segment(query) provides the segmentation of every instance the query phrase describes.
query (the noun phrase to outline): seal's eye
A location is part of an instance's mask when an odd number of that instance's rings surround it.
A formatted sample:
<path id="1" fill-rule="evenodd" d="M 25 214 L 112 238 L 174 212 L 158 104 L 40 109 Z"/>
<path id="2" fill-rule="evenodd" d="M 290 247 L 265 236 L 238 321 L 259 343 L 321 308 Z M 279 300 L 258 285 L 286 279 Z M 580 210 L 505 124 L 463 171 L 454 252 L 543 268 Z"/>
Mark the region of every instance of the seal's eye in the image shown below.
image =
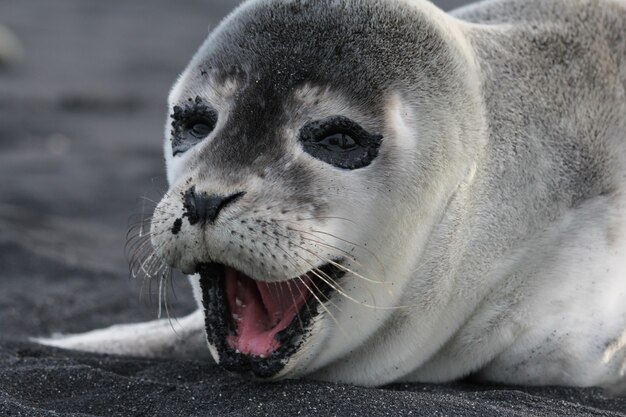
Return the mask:
<path id="1" fill-rule="evenodd" d="M 191 107 L 174 107 L 174 112 L 171 116 L 173 120 L 172 125 L 171 140 L 173 155 L 182 154 L 208 136 L 214 129 L 217 122 L 217 113 L 197 100 Z"/>
<path id="2" fill-rule="evenodd" d="M 204 122 L 200 121 L 201 122 L 194 123 L 189 132 L 190 134 L 199 139 L 202 139 L 210 134 L 214 127 Z"/>
<path id="3" fill-rule="evenodd" d="M 300 141 L 305 152 L 322 161 L 342 169 L 356 169 L 364 167 L 370 164 L 378 154 L 378 149 L 382 140 L 382 135 L 370 134 L 356 123 L 349 119 L 341 116 L 333 116 L 325 119 L 308 123 L 300 130 Z"/>
<path id="4" fill-rule="evenodd" d="M 337 151 L 337 148 L 344 150 L 349 150 L 353 148 L 357 145 L 352 137 L 345 133 L 335 133 L 328 136 L 317 142 L 316 141 L 317 145 L 321 146 L 331 151 L 333 150 Z"/>

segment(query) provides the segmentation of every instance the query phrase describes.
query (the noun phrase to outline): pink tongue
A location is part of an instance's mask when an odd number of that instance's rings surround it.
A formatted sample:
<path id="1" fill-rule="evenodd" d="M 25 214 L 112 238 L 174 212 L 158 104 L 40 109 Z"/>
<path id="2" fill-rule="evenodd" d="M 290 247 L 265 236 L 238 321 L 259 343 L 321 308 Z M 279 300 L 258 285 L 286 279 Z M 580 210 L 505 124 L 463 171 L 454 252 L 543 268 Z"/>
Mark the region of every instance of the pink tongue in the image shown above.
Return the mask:
<path id="1" fill-rule="evenodd" d="M 236 331 L 236 335 L 228 336 L 227 341 L 231 348 L 241 353 L 255 356 L 266 357 L 281 346 L 275 338 L 276 334 L 288 327 L 306 301 L 309 294 L 307 287 L 300 279 L 277 283 L 269 283 L 256 281 L 231 268 L 226 268 L 226 292 L 232 318 Z M 308 277 L 301 278 L 310 286 Z"/>

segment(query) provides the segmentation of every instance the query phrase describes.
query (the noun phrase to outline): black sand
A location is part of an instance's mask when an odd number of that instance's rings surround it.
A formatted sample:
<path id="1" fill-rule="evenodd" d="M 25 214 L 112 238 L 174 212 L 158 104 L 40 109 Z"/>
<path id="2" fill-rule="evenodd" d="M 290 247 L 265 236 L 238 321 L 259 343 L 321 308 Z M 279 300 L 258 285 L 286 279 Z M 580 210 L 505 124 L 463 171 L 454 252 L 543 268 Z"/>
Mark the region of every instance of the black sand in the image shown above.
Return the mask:
<path id="1" fill-rule="evenodd" d="M 57 332 L 78 332 L 115 323 L 148 320 L 156 317 L 156 302 L 148 303 L 147 288 L 140 302 L 140 285 L 129 279 L 123 251 L 129 216 L 151 206 L 165 189 L 161 150 L 167 90 L 207 33 L 207 26 L 214 23 L 234 5 L 229 1 L 134 1 L 32 0 L 19 2 L 0 2 L 0 22 L 13 29 L 24 44 L 27 60 L 20 66 L 0 73 L 0 415 L 183 415 L 271 415 L 275 416 L 316 415 L 364 416 L 375 415 L 625 415 L 626 399 L 612 399 L 596 389 L 494 387 L 467 383 L 444 386 L 430 385 L 399 385 L 380 390 L 304 381 L 263 384 L 247 382 L 231 376 L 211 364 L 188 361 L 147 360 L 65 352 L 28 343 L 26 337 Z M 179 278 L 173 303 L 174 315 L 183 315 L 193 306 L 184 280 Z M 449 7 L 455 2 L 439 3 Z"/>

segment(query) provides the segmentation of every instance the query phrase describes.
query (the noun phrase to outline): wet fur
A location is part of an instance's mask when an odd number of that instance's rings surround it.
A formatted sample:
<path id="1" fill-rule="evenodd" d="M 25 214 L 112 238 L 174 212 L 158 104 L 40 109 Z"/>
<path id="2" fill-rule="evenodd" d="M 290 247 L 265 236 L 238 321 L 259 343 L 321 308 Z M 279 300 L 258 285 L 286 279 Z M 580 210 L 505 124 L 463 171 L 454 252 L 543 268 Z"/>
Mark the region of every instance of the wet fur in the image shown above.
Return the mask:
<path id="1" fill-rule="evenodd" d="M 624 189 L 626 174 L 626 2 L 615 0 L 494 0 L 459 9 L 450 17 L 426 1 L 256 1 L 244 3 L 215 30 L 190 63 L 170 94 L 170 106 L 183 105 L 201 97 L 221 114 L 213 134 L 182 157 L 172 158 L 169 140 L 164 143 L 170 189 L 155 211 L 151 238 L 160 260 L 188 272 L 208 257 L 269 281 L 297 276 L 324 258 L 345 252 L 353 254 L 352 270 L 365 277 L 386 282 L 378 285 L 353 275 L 345 281 L 345 292 L 374 310 L 335 294 L 328 306 L 339 325 L 326 314 L 315 322 L 301 350 L 292 357 L 278 377 L 306 377 L 376 386 L 395 381 L 448 381 L 471 375 L 488 381 L 518 384 L 600 385 L 623 392 L 626 368 L 626 218 Z M 385 137 L 378 157 L 368 168 L 341 172 L 301 153 L 296 134 L 305 121 L 333 114 L 343 114 Z M 202 350 L 200 338 L 183 340 L 163 331 L 165 322 L 103 330 L 97 343 L 93 333 L 42 342 L 68 348 L 166 357 L 177 344 Z M 191 185 L 210 193 L 247 192 L 209 231 L 184 222 L 175 237 L 170 231 L 175 221 L 185 213 L 180 194 Z M 185 324 L 194 335 L 205 327 L 197 312 Z M 140 344 L 141 335 L 158 334 L 153 345 Z M 201 306 L 197 276 L 190 279 Z"/>

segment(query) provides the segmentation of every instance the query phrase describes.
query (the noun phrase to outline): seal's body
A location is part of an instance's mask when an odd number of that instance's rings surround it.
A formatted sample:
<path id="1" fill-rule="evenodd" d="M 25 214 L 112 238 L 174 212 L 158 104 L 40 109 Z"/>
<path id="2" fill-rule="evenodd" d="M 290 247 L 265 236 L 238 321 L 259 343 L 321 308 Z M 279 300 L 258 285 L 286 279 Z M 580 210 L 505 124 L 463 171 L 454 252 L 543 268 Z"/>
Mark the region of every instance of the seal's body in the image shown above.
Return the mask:
<path id="1" fill-rule="evenodd" d="M 489 381 L 517 384 L 553 384 L 623 388 L 626 363 L 626 4 L 620 0 L 499 0 L 480 3 L 447 15 L 425 0 L 298 1 L 267 0 L 244 3 L 211 34 L 173 88 L 165 151 L 170 189 L 155 211 L 150 234 L 157 266 L 168 265 L 189 272 L 200 310 L 182 321 L 183 332 L 170 332 L 168 321 L 122 326 L 44 342 L 68 348 L 146 355 L 202 355 L 205 329 L 213 359 L 230 370 L 260 378 L 307 377 L 375 386 L 396 381 L 448 382 L 471 374 Z"/>

